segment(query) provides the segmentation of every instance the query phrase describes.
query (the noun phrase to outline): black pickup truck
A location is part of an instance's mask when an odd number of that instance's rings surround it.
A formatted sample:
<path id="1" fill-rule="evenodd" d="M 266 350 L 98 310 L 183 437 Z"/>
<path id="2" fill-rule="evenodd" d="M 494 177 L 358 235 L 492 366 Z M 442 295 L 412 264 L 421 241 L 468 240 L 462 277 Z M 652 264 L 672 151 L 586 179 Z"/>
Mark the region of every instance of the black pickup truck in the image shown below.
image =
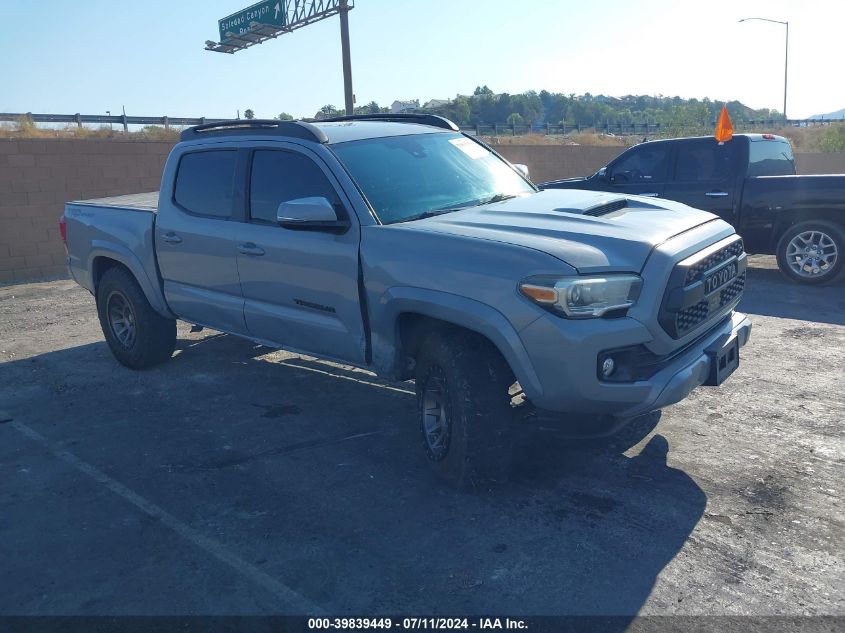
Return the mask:
<path id="1" fill-rule="evenodd" d="M 770 134 L 734 135 L 730 141 L 720 145 L 712 136 L 650 141 L 632 147 L 591 176 L 547 182 L 539 186 L 544 189 L 586 189 L 669 199 L 717 214 L 733 225 L 744 240 L 746 250 L 751 253 L 775 254 L 781 271 L 793 281 L 809 284 L 820 284 L 832 281 L 841 273 L 845 264 L 845 175 L 796 175 L 793 155 L 788 139 Z"/>

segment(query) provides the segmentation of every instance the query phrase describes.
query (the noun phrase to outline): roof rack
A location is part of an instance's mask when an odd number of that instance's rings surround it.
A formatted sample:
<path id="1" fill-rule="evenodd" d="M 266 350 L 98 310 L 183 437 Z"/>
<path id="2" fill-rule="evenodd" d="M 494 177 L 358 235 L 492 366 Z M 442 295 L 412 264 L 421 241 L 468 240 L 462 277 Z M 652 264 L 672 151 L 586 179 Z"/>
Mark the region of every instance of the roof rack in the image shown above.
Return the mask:
<path id="1" fill-rule="evenodd" d="M 209 137 L 251 134 L 276 135 L 296 138 L 324 144 L 328 142 L 326 134 L 317 127 L 308 122 L 302 121 L 288 121 L 260 119 L 235 119 L 203 124 L 191 127 L 183 131 L 180 136 L 180 140 L 185 141 Z"/>
<path id="2" fill-rule="evenodd" d="M 387 122 L 414 123 L 442 128 L 454 131 L 460 131 L 459 127 L 450 120 L 443 117 L 431 114 L 401 113 L 373 113 L 369 114 L 346 115 L 315 119 L 314 122 L 339 122 L 346 121 L 367 120 Z"/>

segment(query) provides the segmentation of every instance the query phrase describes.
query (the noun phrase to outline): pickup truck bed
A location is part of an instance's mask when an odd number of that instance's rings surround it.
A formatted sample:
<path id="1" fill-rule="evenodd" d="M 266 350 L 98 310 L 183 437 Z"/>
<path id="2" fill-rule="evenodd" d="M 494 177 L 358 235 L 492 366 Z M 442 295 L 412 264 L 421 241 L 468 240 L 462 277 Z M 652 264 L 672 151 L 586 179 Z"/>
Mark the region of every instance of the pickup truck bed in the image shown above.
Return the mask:
<path id="1" fill-rule="evenodd" d="M 158 191 L 151 192 L 131 194 L 94 199 L 83 200 L 70 202 L 69 204 L 77 205 L 96 206 L 106 208 L 114 208 L 144 211 L 157 212 L 159 195 Z"/>

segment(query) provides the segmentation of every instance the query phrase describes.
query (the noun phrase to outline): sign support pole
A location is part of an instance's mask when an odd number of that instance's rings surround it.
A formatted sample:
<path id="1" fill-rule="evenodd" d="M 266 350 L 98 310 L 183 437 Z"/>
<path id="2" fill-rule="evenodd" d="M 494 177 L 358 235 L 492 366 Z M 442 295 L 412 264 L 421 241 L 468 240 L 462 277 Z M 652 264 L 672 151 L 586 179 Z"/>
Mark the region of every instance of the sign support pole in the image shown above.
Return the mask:
<path id="1" fill-rule="evenodd" d="M 351 66 L 348 14 L 349 8 L 346 0 L 340 0 L 340 5 L 339 9 L 341 33 L 342 60 L 344 84 L 345 106 L 346 114 L 351 116 L 354 112 L 354 100 L 352 87 Z"/>

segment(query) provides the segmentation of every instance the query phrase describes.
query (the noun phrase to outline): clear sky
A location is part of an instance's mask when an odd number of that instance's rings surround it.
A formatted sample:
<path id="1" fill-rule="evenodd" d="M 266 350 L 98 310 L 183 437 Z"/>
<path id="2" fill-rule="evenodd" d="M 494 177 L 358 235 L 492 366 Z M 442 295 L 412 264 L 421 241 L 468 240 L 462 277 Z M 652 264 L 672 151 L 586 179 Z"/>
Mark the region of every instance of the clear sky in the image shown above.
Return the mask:
<path id="1" fill-rule="evenodd" d="M 357 0 L 350 14 L 353 81 L 358 105 L 374 100 L 388 106 L 393 100 L 443 98 L 469 93 L 479 84 L 487 84 L 496 92 L 518 93 L 529 89 L 614 95 L 642 94 L 739 100 L 751 106 L 783 109 L 784 26 L 762 22 L 737 23 L 740 18 L 757 16 L 790 21 L 788 113 L 793 118 L 845 109 L 845 82 L 842 77 L 845 0 L 424 0 Z M 3 35 L 0 41 L 0 112 L 118 113 L 124 104 L 128 114 L 227 117 L 251 107 L 259 117 L 272 117 L 283 111 L 299 116 L 311 116 L 324 104 L 344 105 L 337 16 L 231 56 L 203 51 L 204 40 L 217 39 L 217 20 L 252 3 L 248 0 L 75 0 L 0 0 Z"/>

